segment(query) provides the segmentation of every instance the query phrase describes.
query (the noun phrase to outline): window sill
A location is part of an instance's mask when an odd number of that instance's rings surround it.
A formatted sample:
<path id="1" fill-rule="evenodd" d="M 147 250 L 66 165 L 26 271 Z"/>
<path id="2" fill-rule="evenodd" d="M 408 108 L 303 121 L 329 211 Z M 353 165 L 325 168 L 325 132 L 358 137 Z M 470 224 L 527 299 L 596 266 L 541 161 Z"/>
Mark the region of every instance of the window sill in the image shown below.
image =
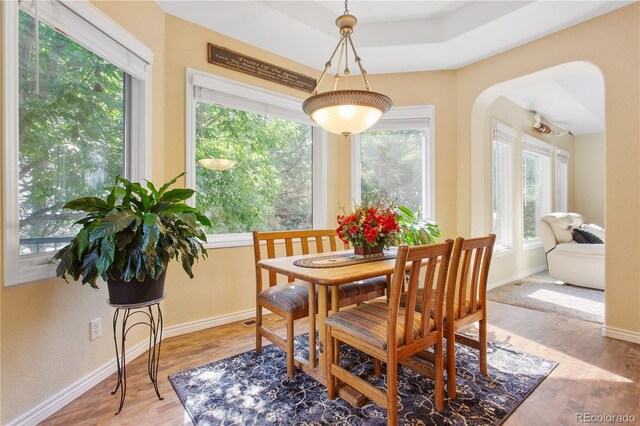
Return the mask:
<path id="1" fill-rule="evenodd" d="M 251 233 L 236 233 L 234 234 L 211 234 L 207 235 L 207 243 L 203 246 L 208 249 L 228 248 L 249 246 L 253 245 L 253 238 Z"/>
<path id="2" fill-rule="evenodd" d="M 495 258 L 503 257 L 508 256 L 514 254 L 514 252 L 513 248 L 502 248 L 504 249 L 500 249 L 493 252 L 492 257 Z"/>
<path id="3" fill-rule="evenodd" d="M 539 238 L 534 240 L 526 241 L 523 244 L 523 251 L 528 251 L 537 249 L 543 247 L 542 242 Z"/>

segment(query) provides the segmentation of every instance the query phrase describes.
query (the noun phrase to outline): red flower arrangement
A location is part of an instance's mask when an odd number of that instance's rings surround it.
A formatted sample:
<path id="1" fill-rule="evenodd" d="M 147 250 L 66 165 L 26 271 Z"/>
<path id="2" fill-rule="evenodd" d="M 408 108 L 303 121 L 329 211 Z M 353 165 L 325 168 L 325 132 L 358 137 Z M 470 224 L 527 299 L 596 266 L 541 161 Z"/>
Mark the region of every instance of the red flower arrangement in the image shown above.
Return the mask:
<path id="1" fill-rule="evenodd" d="M 393 207 L 386 203 L 378 199 L 376 203 L 370 204 L 365 201 L 362 206 L 358 206 L 353 213 L 346 214 L 343 207 L 342 209 L 345 214 L 336 216 L 338 225 L 337 232 L 342 241 L 357 247 L 372 248 L 380 246 L 388 246 L 394 239 L 396 234 L 400 229 L 397 222 Z"/>

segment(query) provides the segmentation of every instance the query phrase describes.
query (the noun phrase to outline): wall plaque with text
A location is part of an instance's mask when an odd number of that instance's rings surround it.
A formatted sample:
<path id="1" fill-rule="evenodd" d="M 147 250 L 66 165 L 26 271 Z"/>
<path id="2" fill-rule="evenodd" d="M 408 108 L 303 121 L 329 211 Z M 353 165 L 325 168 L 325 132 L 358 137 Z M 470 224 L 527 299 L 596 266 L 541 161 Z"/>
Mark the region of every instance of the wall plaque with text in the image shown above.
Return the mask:
<path id="1" fill-rule="evenodd" d="M 208 43 L 208 62 L 220 66 L 290 87 L 305 91 L 309 93 L 313 91 L 316 85 L 316 80 L 310 77 L 294 72 L 285 69 L 213 44 Z"/>

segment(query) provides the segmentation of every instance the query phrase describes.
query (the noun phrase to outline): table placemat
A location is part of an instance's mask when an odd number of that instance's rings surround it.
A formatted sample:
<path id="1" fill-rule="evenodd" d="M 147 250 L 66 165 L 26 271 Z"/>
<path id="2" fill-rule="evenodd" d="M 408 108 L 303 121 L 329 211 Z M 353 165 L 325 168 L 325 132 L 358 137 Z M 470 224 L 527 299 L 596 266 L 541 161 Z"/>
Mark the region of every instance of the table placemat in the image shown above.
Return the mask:
<path id="1" fill-rule="evenodd" d="M 332 268 L 378 261 L 390 259 L 395 259 L 397 255 L 397 251 L 386 251 L 382 254 L 373 256 L 361 257 L 351 253 L 345 253 L 301 259 L 294 261 L 294 265 L 297 266 L 309 268 Z"/>

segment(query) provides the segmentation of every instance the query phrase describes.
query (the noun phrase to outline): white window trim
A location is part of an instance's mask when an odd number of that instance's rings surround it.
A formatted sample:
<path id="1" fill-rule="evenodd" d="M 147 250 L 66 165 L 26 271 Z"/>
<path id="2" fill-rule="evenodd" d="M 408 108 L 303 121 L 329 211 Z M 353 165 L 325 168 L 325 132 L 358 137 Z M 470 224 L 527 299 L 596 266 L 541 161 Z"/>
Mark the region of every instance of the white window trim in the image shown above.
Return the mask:
<path id="1" fill-rule="evenodd" d="M 514 217 L 513 210 L 515 195 L 515 188 L 513 175 L 514 171 L 514 167 L 515 143 L 517 135 L 517 130 L 511 126 L 496 119 L 492 119 L 491 136 L 490 138 L 492 146 L 492 151 L 495 143 L 495 131 L 502 132 L 512 139 L 511 140 L 497 143 L 509 144 L 512 152 L 510 168 L 509 185 L 509 193 L 506 202 L 509 206 L 511 213 L 510 222 L 511 244 L 508 248 L 494 246 L 493 256 L 499 257 L 511 254 L 515 251 L 516 240 L 515 236 Z M 493 199 L 490 205 L 490 208 L 493 203 Z M 491 170 L 493 170 L 493 165 L 491 165 Z M 491 213 L 488 217 L 492 217 Z M 493 197 L 493 193 L 490 195 Z"/>
<path id="2" fill-rule="evenodd" d="M 558 201 L 558 194 L 559 170 L 560 158 L 562 157 L 566 158 L 567 174 L 565 193 L 565 197 L 564 204 L 566 205 L 564 210 L 569 210 L 569 184 L 570 178 L 569 167 L 569 163 L 571 155 L 569 152 L 558 147 L 555 147 L 555 153 L 554 158 L 555 162 L 554 166 L 555 172 L 554 199 L 554 211 L 561 211 Z"/>
<path id="3" fill-rule="evenodd" d="M 40 21 L 54 25 L 66 33 L 70 38 L 116 65 L 132 76 L 130 97 L 131 119 L 138 127 L 134 129 L 127 129 L 131 150 L 125 166 L 131 179 L 140 180 L 150 175 L 151 107 L 151 65 L 153 61 L 152 51 L 94 6 L 87 0 L 68 1 L 64 0 L 52 1 L 39 0 L 38 4 Z M 52 253 L 44 253 L 27 256 L 19 256 L 19 210 L 18 189 L 19 177 L 18 116 L 19 71 L 18 64 L 18 21 L 19 5 L 17 1 L 3 1 L 2 25 L 3 39 L 2 55 L 3 67 L 3 217 L 4 287 L 54 277 L 56 265 L 51 263 Z M 91 27 L 99 32 L 98 36 L 106 41 L 112 40 L 127 50 L 128 60 L 115 50 L 109 48 L 109 43 L 100 43 L 94 39 L 97 33 Z M 127 66 L 133 62 L 144 63 L 144 68 Z"/>
<path id="4" fill-rule="evenodd" d="M 193 69 L 187 67 L 186 72 L 186 179 L 186 187 L 196 189 L 196 162 L 195 158 L 196 146 L 196 103 L 195 93 L 197 86 L 231 94 L 254 101 L 262 102 L 280 108 L 280 116 L 283 109 L 292 110 L 291 117 L 281 117 L 289 120 L 313 126 L 312 163 L 312 217 L 314 229 L 322 229 L 327 227 L 327 151 L 326 132 L 314 124 L 306 115 L 298 114 L 302 109 L 302 100 L 232 80 Z M 236 233 L 234 234 L 208 234 L 205 248 L 220 248 L 246 246 L 253 245 L 251 233 Z M 196 204 L 193 196 L 188 202 L 192 205 Z"/>
<path id="5" fill-rule="evenodd" d="M 435 107 L 431 105 L 421 105 L 419 106 L 402 106 L 394 107 L 381 118 L 370 130 L 407 129 L 425 129 L 425 125 L 421 125 L 420 120 L 429 119 L 428 134 L 428 139 L 423 147 L 423 186 L 428 189 L 428 194 L 423 193 L 423 208 L 426 202 L 427 209 L 423 209 L 423 218 L 436 222 L 436 188 L 435 181 L 436 173 L 435 148 L 436 144 L 435 137 Z M 352 135 L 351 152 L 351 191 L 352 201 L 358 205 L 361 201 L 361 133 Z"/>
<path id="6" fill-rule="evenodd" d="M 541 156 L 547 156 L 549 161 L 549 176 L 547 177 L 548 183 L 547 181 L 548 186 L 547 190 L 549 198 L 549 208 L 553 210 L 555 190 L 554 191 L 552 184 L 552 178 L 553 170 L 552 157 L 554 149 L 554 146 L 527 133 L 522 133 L 522 145 L 521 164 L 524 160 L 524 152 L 529 152 L 535 155 Z M 540 237 L 529 240 L 525 240 L 524 235 L 524 228 L 521 237 L 523 251 L 527 251 L 543 247 L 542 240 Z M 523 214 L 522 223 L 524 227 L 524 211 Z M 520 186 L 524 186 L 524 181 L 522 181 Z"/>

